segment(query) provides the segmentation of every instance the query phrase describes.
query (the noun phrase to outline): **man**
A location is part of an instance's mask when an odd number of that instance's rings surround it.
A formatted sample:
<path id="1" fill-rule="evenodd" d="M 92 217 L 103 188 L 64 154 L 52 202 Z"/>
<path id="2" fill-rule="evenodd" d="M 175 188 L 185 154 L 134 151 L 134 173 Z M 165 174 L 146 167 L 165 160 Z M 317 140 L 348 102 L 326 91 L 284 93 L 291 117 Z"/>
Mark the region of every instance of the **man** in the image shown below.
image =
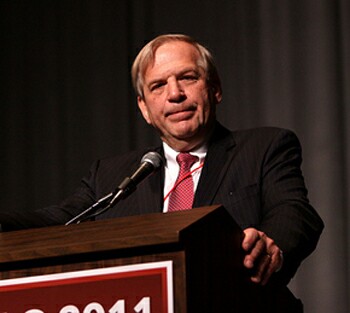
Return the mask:
<path id="1" fill-rule="evenodd" d="M 302 260 L 314 250 L 323 227 L 322 221 L 309 203 L 300 167 L 301 161 L 301 148 L 295 135 L 289 131 L 275 128 L 265 128 L 231 132 L 216 122 L 216 105 L 220 103 L 222 96 L 220 80 L 211 55 L 206 49 L 191 38 L 183 35 L 164 35 L 156 38 L 144 47 L 135 60 L 132 70 L 133 83 L 137 94 L 138 105 L 145 120 L 157 130 L 162 141 L 162 146 L 156 148 L 166 159 L 164 169 L 151 176 L 139 186 L 135 193 L 98 217 L 98 219 L 166 211 L 170 210 L 172 194 L 176 192 L 179 167 L 176 158 L 180 151 L 194 155 L 196 159 L 191 166 L 194 195 L 192 207 L 222 203 L 245 232 L 242 247 L 246 253 L 243 266 L 252 271 L 251 281 L 265 286 L 273 276 L 286 285 L 295 273 Z M 121 156 L 96 162 L 76 193 L 59 205 L 39 210 L 30 217 L 12 219 L 7 216 L 0 216 L 4 229 L 44 226 L 64 223 L 113 190 L 139 163 L 144 151 L 138 151 Z"/>

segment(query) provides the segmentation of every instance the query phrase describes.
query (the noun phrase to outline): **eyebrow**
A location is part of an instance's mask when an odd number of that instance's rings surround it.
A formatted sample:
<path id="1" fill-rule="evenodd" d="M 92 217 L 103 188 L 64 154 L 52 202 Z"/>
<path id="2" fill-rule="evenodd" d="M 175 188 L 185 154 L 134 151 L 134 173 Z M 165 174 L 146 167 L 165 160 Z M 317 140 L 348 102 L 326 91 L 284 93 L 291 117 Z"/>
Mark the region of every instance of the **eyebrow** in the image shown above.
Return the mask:
<path id="1" fill-rule="evenodd" d="M 174 74 L 176 77 L 181 76 L 187 73 L 191 73 L 192 72 L 196 74 L 200 77 L 201 75 L 200 71 L 198 69 L 191 67 L 181 70 L 179 73 L 176 73 Z M 166 78 L 159 77 L 152 80 L 145 85 L 150 86 L 152 85 L 166 80 Z"/>

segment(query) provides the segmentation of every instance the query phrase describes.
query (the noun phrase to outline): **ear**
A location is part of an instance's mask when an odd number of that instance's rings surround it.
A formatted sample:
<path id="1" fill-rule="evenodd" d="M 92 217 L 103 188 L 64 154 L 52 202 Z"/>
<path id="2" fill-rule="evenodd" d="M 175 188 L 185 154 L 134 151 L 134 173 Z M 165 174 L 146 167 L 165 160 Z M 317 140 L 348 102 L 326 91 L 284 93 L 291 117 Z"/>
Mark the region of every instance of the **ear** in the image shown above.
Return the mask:
<path id="1" fill-rule="evenodd" d="M 221 102 L 222 98 L 222 91 L 220 87 L 212 87 L 211 90 L 210 97 L 211 95 L 211 100 L 213 104 L 219 104 Z"/>
<path id="2" fill-rule="evenodd" d="M 215 92 L 214 93 L 214 99 L 216 100 L 216 104 L 219 104 L 221 102 L 222 98 L 222 93 L 221 88 L 217 88 Z"/>
<path id="3" fill-rule="evenodd" d="M 142 114 L 144 119 L 145 119 L 148 124 L 151 124 L 151 120 L 150 119 L 147 105 L 143 99 L 139 96 L 137 98 L 138 106 Z"/>

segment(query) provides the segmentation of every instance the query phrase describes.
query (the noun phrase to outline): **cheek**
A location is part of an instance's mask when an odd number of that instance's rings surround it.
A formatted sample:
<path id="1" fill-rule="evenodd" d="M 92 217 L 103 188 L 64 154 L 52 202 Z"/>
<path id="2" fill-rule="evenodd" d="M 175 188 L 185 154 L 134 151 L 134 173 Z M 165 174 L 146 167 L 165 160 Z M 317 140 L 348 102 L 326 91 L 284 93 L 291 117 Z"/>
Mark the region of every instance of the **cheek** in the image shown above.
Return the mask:
<path id="1" fill-rule="evenodd" d="M 210 102 L 208 95 L 205 93 L 203 96 L 203 101 L 201 107 L 202 113 L 205 118 L 209 117 L 208 116 L 211 112 L 213 108 L 213 106 Z"/>
<path id="2" fill-rule="evenodd" d="M 154 105 L 152 107 L 148 107 L 148 114 L 149 124 L 150 124 L 154 125 L 159 123 L 160 120 L 161 122 L 163 115 L 163 110 L 161 107 Z"/>

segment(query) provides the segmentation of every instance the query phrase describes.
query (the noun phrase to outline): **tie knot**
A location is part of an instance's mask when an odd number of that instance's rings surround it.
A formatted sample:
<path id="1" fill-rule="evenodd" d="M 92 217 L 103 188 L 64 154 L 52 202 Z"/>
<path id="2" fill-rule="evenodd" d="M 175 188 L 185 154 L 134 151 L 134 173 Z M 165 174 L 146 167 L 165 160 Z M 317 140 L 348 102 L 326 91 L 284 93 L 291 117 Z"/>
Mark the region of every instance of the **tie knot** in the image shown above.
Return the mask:
<path id="1" fill-rule="evenodd" d="M 198 160 L 198 157 L 190 154 L 191 153 L 180 153 L 176 158 L 177 161 L 180 166 L 180 168 L 185 169 L 190 169 L 193 164 Z"/>

